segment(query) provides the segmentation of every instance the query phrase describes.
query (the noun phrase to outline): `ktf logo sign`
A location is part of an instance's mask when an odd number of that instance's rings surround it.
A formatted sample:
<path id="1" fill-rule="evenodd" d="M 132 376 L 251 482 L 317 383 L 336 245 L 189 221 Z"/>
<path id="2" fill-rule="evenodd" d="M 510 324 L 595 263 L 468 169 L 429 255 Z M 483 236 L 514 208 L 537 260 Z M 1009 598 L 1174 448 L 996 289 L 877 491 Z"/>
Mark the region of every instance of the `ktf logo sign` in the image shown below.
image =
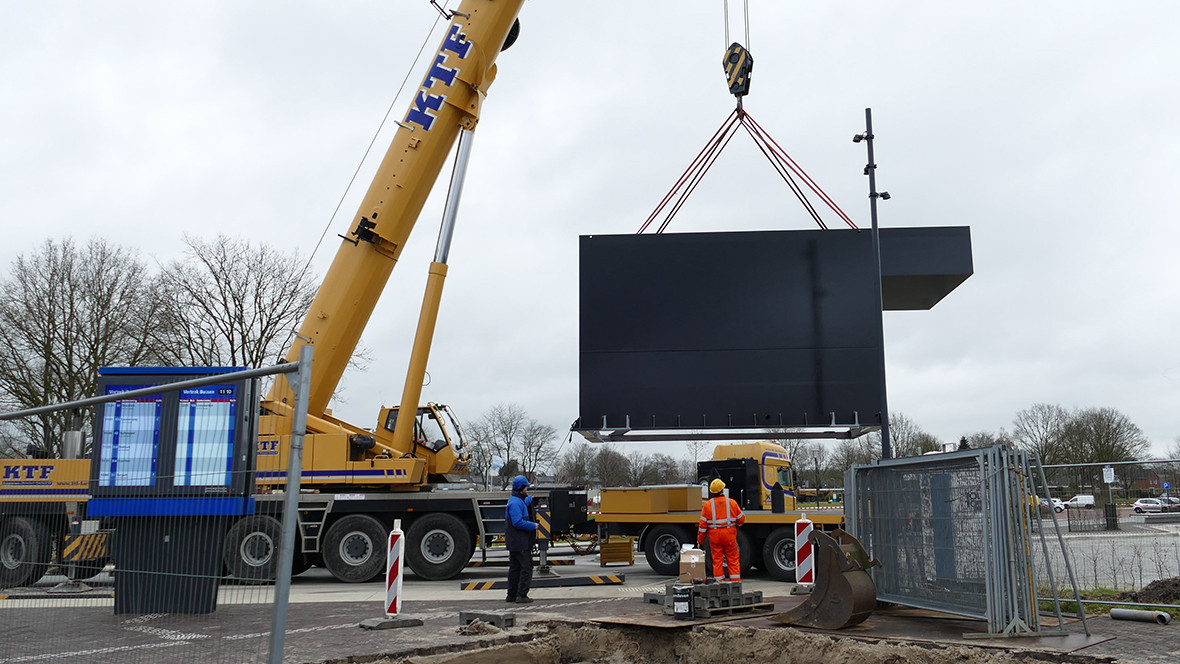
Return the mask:
<path id="1" fill-rule="evenodd" d="M 260 455 L 278 455 L 279 440 L 259 440 L 257 443 L 257 453 Z"/>
<path id="2" fill-rule="evenodd" d="M 472 45 L 461 32 L 459 24 L 452 24 L 442 45 L 437 53 L 433 63 L 422 84 L 406 117 L 405 122 L 419 125 L 426 130 L 430 130 L 436 117 L 435 113 L 441 108 L 446 99 L 445 91 L 441 94 L 434 94 L 435 84 L 440 83 L 447 88 L 453 84 L 459 69 L 445 66 L 450 52 L 460 59 L 465 59 Z"/>
<path id="3" fill-rule="evenodd" d="M 3 474 L 2 479 L 7 480 L 31 480 L 38 479 L 42 480 L 47 479 L 54 470 L 54 466 L 50 465 L 5 465 L 3 468 Z"/>

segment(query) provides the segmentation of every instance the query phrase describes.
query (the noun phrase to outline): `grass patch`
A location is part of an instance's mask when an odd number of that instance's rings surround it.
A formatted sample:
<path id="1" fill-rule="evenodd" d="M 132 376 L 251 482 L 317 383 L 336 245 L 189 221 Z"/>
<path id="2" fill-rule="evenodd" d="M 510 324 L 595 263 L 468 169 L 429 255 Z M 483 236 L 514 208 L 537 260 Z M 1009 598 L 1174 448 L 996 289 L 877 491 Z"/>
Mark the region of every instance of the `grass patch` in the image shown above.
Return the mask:
<path id="1" fill-rule="evenodd" d="M 1139 610 L 1155 610 L 1162 611 L 1171 615 L 1173 619 L 1180 619 L 1180 608 L 1166 608 L 1146 606 L 1140 603 L 1130 602 L 1115 604 L 1088 604 L 1084 600 L 1092 600 L 1108 602 L 1122 602 L 1127 600 L 1128 592 L 1104 588 L 1080 591 L 1086 615 L 1108 615 L 1111 609 L 1120 608 Z M 1066 601 L 1062 595 L 1061 610 L 1063 615 L 1077 615 L 1078 611 L 1077 604 L 1074 600 Z M 1038 608 L 1044 612 L 1053 612 L 1054 606 L 1053 601 L 1041 601 Z"/>

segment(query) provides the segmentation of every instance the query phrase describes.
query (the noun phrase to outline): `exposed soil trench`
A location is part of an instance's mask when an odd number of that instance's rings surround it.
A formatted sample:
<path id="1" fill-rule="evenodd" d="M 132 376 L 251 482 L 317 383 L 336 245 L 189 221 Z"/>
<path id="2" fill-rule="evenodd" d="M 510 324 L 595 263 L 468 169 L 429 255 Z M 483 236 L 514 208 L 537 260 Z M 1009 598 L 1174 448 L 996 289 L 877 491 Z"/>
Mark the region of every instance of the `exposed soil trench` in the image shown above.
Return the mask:
<path id="1" fill-rule="evenodd" d="M 1055 661 L 1083 661 L 1087 658 L 992 650 L 960 646 L 928 647 L 832 638 L 788 628 L 774 629 L 756 629 L 744 627 L 702 626 L 690 631 L 584 625 L 553 624 L 537 627 L 542 633 L 528 642 L 507 644 L 475 651 L 380 660 L 384 664 L 492 664 L 504 662 L 515 664 L 732 664 L 739 662 L 798 664 L 1010 664 Z"/>

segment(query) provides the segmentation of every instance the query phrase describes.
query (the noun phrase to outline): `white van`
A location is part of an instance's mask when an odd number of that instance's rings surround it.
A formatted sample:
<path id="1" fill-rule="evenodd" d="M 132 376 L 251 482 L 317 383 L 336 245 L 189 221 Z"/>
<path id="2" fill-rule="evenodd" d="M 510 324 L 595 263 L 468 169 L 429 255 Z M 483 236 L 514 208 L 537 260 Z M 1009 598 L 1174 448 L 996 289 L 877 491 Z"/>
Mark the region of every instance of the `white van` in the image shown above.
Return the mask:
<path id="1" fill-rule="evenodd" d="M 1078 494 L 1063 503 L 1066 508 L 1094 508 L 1096 503 L 1095 497 L 1091 494 Z"/>

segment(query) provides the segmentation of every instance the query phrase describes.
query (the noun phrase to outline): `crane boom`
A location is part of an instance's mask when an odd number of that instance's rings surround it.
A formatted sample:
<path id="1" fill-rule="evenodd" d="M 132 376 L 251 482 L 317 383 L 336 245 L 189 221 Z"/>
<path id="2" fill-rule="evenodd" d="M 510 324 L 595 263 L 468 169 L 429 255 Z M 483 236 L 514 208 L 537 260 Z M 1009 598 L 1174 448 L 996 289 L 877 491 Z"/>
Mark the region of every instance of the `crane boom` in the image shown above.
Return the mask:
<path id="1" fill-rule="evenodd" d="M 359 207 L 350 231 L 345 235 L 288 353 L 288 362 L 310 343 L 315 350 L 310 388 L 306 446 L 309 454 L 302 481 L 311 484 L 362 484 L 409 491 L 429 481 L 429 476 L 465 469 L 462 441 L 451 434 L 458 427 L 444 405 L 418 404 L 446 267 L 444 236 L 448 239 L 458 196 L 449 201 L 444 230 L 430 273 L 400 406 L 380 410 L 375 428 L 361 427 L 333 418 L 327 407 L 407 241 L 428 196 L 460 134 L 470 134 L 478 122 L 483 100 L 496 75 L 495 58 L 516 38 L 516 18 L 525 0 L 463 0 L 452 19 Z M 285 459 L 294 400 L 292 387 L 280 376 L 264 401 L 259 440 L 260 483 L 285 482 Z"/>
<path id="2" fill-rule="evenodd" d="M 475 128 L 483 98 L 495 75 L 495 62 L 524 0 L 465 0 L 454 14 L 442 42 L 359 207 L 353 227 L 344 238 L 286 357 L 288 362 L 298 357 L 301 346 L 312 343 L 316 350 L 309 402 L 312 417 L 324 414 L 341 377 L 460 130 Z M 283 401 L 291 388 L 281 381 L 271 390 L 268 401 Z"/>

